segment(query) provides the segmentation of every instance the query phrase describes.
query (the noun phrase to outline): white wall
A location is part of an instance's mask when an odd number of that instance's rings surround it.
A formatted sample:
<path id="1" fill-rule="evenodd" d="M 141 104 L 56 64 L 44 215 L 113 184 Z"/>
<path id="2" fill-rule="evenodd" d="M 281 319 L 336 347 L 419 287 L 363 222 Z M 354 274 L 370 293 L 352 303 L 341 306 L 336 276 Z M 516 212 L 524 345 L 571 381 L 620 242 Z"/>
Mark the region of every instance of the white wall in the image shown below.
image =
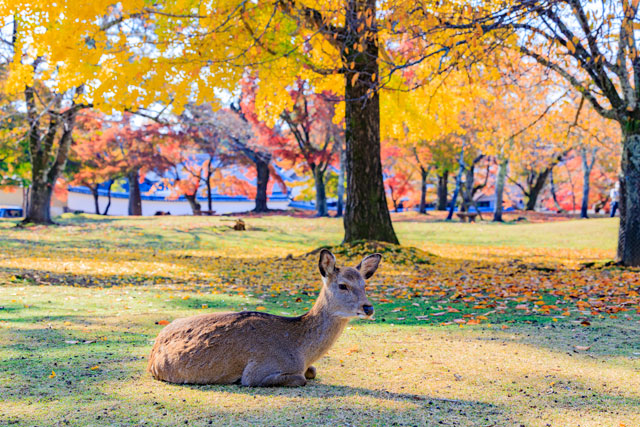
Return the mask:
<path id="1" fill-rule="evenodd" d="M 0 188 L 0 205 L 20 206 L 25 210 L 25 199 L 24 201 L 25 190 L 21 187 L 16 186 L 12 187 L 8 187 Z M 53 217 L 61 215 L 64 211 L 65 203 L 57 198 L 54 192 L 52 199 L 50 210 L 51 216 Z"/>
<path id="2" fill-rule="evenodd" d="M 153 216 L 157 211 L 169 212 L 173 215 L 192 215 L 191 207 L 187 201 L 155 200 L 146 200 L 142 199 L 142 214 L 145 216 Z M 95 213 L 93 196 L 89 194 L 80 193 L 69 191 L 68 196 L 68 208 L 71 212 L 76 211 L 81 211 L 87 213 Z M 252 210 L 255 206 L 254 201 L 251 200 L 247 201 L 213 201 L 213 210 L 218 214 L 245 212 Z M 128 199 L 124 198 L 114 198 L 112 197 L 108 215 L 119 216 L 124 216 L 128 215 Z M 286 210 L 288 207 L 288 201 L 279 201 L 275 202 L 269 201 L 267 206 L 271 209 L 277 209 Z M 105 208 L 108 202 L 107 197 L 99 196 L 99 205 L 101 212 Z M 203 209 L 207 210 L 207 203 L 200 201 Z"/>

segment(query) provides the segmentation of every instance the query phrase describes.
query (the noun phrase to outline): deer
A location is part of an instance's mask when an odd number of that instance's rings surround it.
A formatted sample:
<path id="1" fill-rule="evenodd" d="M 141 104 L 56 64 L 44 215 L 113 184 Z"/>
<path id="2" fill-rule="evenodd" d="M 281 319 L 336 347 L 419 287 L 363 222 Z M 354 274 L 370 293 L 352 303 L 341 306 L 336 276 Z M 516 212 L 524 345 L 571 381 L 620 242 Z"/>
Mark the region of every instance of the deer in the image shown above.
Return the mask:
<path id="1" fill-rule="evenodd" d="M 307 381 L 316 378 L 316 368 L 312 365 L 326 353 L 338 339 L 351 319 L 358 318 L 371 319 L 375 311 L 365 293 L 365 280 L 373 276 L 382 258 L 380 254 L 372 254 L 364 257 L 356 267 L 337 268 L 335 256 L 328 249 L 321 249 L 318 265 L 323 284 L 314 305 L 309 311 L 299 317 L 286 317 L 254 311 L 209 313 L 175 320 L 159 332 L 149 357 L 148 370 L 156 380 L 180 384 L 239 384 L 250 387 L 294 387 L 306 385 Z"/>

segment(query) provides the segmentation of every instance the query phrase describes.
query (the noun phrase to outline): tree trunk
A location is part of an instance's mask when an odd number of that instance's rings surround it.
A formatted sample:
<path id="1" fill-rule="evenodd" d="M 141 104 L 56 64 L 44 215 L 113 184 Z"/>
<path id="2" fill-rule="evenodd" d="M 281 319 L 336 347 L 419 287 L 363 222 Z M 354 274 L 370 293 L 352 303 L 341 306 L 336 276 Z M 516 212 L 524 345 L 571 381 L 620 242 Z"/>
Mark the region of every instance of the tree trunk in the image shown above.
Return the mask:
<path id="1" fill-rule="evenodd" d="M 192 210 L 193 215 L 200 215 L 201 211 L 201 206 L 199 202 L 197 200 L 197 191 L 193 194 L 184 194 L 184 195 L 188 202 Z"/>
<path id="2" fill-rule="evenodd" d="M 583 171 L 583 189 L 580 218 L 588 218 L 588 206 L 590 187 L 590 170 L 585 168 Z"/>
<path id="3" fill-rule="evenodd" d="M 345 242 L 352 242 L 360 240 L 374 240 L 398 244 L 389 213 L 383 180 L 380 152 L 380 116 L 378 84 L 379 79 L 378 64 L 378 37 L 373 19 L 376 15 L 376 0 L 347 0 L 347 5 L 345 25 L 345 47 L 342 53 L 348 64 L 353 64 L 353 68 L 346 73 L 345 104 L 347 175 L 347 204 L 344 218 Z"/>
<path id="4" fill-rule="evenodd" d="M 48 224 L 53 224 L 50 214 L 50 207 L 53 188 L 53 185 L 43 180 L 40 179 L 32 181 L 28 207 L 25 219 L 22 221 L 25 223 Z"/>
<path id="5" fill-rule="evenodd" d="M 25 215 L 28 210 L 30 193 L 30 186 L 23 186 L 23 201 L 22 205 L 23 209 L 23 214 Z"/>
<path id="6" fill-rule="evenodd" d="M 537 177 L 534 182 L 533 186 L 531 186 L 527 195 L 527 199 L 526 208 L 527 211 L 534 211 L 537 203 L 538 198 L 540 194 L 543 189 L 547 179 L 552 169 L 552 167 L 542 171 Z"/>
<path id="7" fill-rule="evenodd" d="M 338 179 L 337 198 L 337 210 L 336 217 L 343 217 L 344 202 L 345 184 L 346 158 L 346 150 L 343 148 L 341 148 L 340 153 L 340 167 Z"/>
<path id="8" fill-rule="evenodd" d="M 107 204 L 102 214 L 106 216 L 108 213 L 111 203 L 111 192 L 113 184 L 113 179 L 108 181 L 110 182 L 109 183 L 107 191 Z"/>
<path id="9" fill-rule="evenodd" d="M 466 168 L 464 173 L 465 177 L 464 186 L 462 189 L 462 197 L 463 199 L 461 209 L 462 212 L 468 212 L 470 207 L 473 202 L 473 190 L 475 174 L 475 166 L 473 163 L 467 168 Z"/>
<path id="10" fill-rule="evenodd" d="M 444 170 L 442 175 L 438 175 L 437 196 L 438 201 L 437 202 L 437 208 L 439 211 L 443 211 L 447 210 L 448 182 L 449 170 Z"/>
<path id="11" fill-rule="evenodd" d="M 317 166 L 313 168 L 313 173 L 315 182 L 316 196 L 316 216 L 320 217 L 324 217 L 328 216 L 327 200 L 326 195 L 324 179 L 324 171 Z"/>
<path id="12" fill-rule="evenodd" d="M 258 213 L 262 212 L 266 212 L 269 210 L 267 204 L 267 189 L 269 177 L 269 163 L 265 161 L 258 157 L 255 162 L 256 167 L 257 171 L 257 185 L 255 203 L 255 207 L 253 211 Z"/>
<path id="13" fill-rule="evenodd" d="M 451 220 L 453 216 L 454 209 L 457 201 L 458 195 L 460 191 L 462 179 L 462 175 L 465 169 L 464 160 L 464 143 L 460 151 L 459 163 L 459 170 L 456 178 L 454 194 L 453 194 L 449 208 L 449 212 L 446 219 Z"/>
<path id="14" fill-rule="evenodd" d="M 99 197 L 98 186 L 97 184 L 94 186 L 89 186 L 90 189 L 93 196 L 94 202 L 95 215 L 99 215 L 100 214 L 99 203 Z"/>
<path id="15" fill-rule="evenodd" d="M 139 184 L 139 180 L 138 169 L 130 172 L 127 176 L 129 184 L 129 199 L 128 214 L 132 216 L 138 216 L 142 215 L 142 206 L 141 193 Z"/>
<path id="16" fill-rule="evenodd" d="M 555 183 L 554 178 L 553 169 L 550 170 L 549 177 L 550 189 L 552 197 L 558 213 L 564 212 L 564 210 L 560 204 L 558 200 L 557 195 L 555 188 Z"/>
<path id="17" fill-rule="evenodd" d="M 39 127 L 41 115 L 37 111 L 35 100 L 35 93 L 32 87 L 28 87 L 24 90 L 27 109 L 27 119 L 29 126 L 28 134 L 30 159 L 32 168 L 32 186 L 25 218 L 22 223 L 52 224 L 50 208 L 52 193 L 56 182 L 66 165 L 72 141 L 72 134 L 75 124 L 77 110 L 75 105 L 63 112 L 54 114 L 49 111 L 49 123 L 47 131 L 41 136 Z M 61 129 L 61 133 L 58 139 L 56 148 L 55 139 Z"/>
<path id="18" fill-rule="evenodd" d="M 426 214 L 426 201 L 427 183 L 428 171 L 426 170 L 422 167 L 420 167 L 421 171 L 421 193 L 419 209 L 419 213 L 424 214 Z"/>
<path id="19" fill-rule="evenodd" d="M 592 169 L 595 163 L 598 148 L 594 147 L 592 150 L 592 157 L 589 161 L 587 150 L 583 147 L 580 151 L 582 159 L 583 175 L 583 190 L 581 207 L 581 211 L 580 218 L 588 218 L 588 208 L 590 188 L 590 177 Z"/>
<path id="20" fill-rule="evenodd" d="M 640 266 L 640 121 L 629 121 L 623 124 L 623 153 L 622 151 L 619 200 L 620 208 L 620 222 L 617 255 L 617 260 L 626 266 Z"/>
<path id="21" fill-rule="evenodd" d="M 208 210 L 210 213 L 213 211 L 212 206 L 212 196 L 211 181 L 212 171 L 211 166 L 210 166 L 207 172 L 206 180 L 207 196 L 207 202 Z M 210 165 L 213 160 L 210 157 Z"/>
<path id="22" fill-rule="evenodd" d="M 504 186 L 509 162 L 507 158 L 503 158 L 499 160 L 499 165 L 498 174 L 496 178 L 495 199 L 494 215 L 493 220 L 495 222 L 503 222 L 503 204 Z"/>

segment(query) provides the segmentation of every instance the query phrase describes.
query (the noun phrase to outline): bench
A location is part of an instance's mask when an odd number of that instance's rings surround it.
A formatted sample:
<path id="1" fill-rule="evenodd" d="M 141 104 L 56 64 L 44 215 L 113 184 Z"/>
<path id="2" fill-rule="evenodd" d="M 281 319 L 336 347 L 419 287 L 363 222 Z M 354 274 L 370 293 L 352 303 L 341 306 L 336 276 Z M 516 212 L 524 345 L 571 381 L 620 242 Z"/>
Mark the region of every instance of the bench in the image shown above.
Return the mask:
<path id="1" fill-rule="evenodd" d="M 459 212 L 455 214 L 463 221 L 461 222 L 467 222 L 472 223 L 470 222 L 475 222 L 476 216 L 478 215 L 477 213 L 465 212 Z"/>
<path id="2" fill-rule="evenodd" d="M 212 210 L 211 211 L 207 210 L 201 210 L 199 213 L 199 215 L 204 216 L 211 216 L 215 215 L 216 211 Z"/>

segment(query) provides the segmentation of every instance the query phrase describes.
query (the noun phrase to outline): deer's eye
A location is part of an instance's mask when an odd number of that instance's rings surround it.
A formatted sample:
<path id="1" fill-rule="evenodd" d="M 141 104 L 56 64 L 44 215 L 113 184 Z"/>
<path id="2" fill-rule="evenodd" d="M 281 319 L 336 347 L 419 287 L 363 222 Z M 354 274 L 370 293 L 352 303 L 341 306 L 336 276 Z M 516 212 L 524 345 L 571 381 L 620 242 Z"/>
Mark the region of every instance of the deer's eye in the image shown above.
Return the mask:
<path id="1" fill-rule="evenodd" d="M 339 284 L 338 286 L 340 290 L 347 290 L 348 288 L 346 284 Z"/>

